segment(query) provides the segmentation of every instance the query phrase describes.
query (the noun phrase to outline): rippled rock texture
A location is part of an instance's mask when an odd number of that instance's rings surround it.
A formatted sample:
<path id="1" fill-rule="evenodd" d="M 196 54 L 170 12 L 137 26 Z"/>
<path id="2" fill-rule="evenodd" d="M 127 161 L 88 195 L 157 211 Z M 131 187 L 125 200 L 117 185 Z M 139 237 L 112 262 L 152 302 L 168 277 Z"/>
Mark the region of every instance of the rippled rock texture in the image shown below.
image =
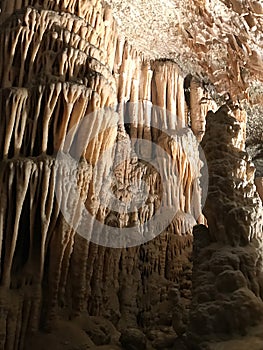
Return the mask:
<path id="1" fill-rule="evenodd" d="M 1 115 L 0 147 L 1 165 L 0 169 L 1 197 L 0 226 L 1 247 L 0 292 L 0 349 L 48 348 L 54 349 L 83 349 L 112 344 L 112 349 L 128 342 L 138 349 L 152 344 L 158 349 L 172 346 L 178 334 L 185 332 L 191 296 L 191 274 L 192 226 L 203 221 L 201 210 L 201 191 L 199 181 L 202 164 L 199 159 L 198 143 L 191 129 L 187 127 L 189 117 L 194 122 L 195 115 L 187 108 L 184 96 L 184 78 L 176 63 L 164 60 L 148 61 L 118 35 L 109 7 L 99 1 L 32 1 L 1 1 L 0 56 L 0 101 Z M 174 210 L 165 226 L 145 226 L 149 220 L 168 207 Z M 131 244 L 132 240 L 114 241 L 114 232 L 122 232 L 126 229 L 142 237 L 139 245 Z M 102 223 L 105 232 L 100 245 L 96 244 L 97 230 L 92 222 Z M 78 198 L 89 214 L 90 220 L 83 223 Z M 145 202 L 136 202 L 142 190 L 147 194 Z M 77 167 L 69 160 L 76 154 Z M 78 196 L 70 198 L 77 190 Z M 138 140 L 149 142 L 141 145 Z"/>
<path id="2" fill-rule="evenodd" d="M 195 345 L 223 339 L 237 332 L 242 335 L 262 318 L 262 216 L 262 207 L 253 182 L 254 169 L 245 151 L 246 114 L 237 109 L 231 114 L 227 106 L 214 113 L 218 106 L 212 99 L 212 91 L 201 79 L 188 75 L 175 62 L 173 55 L 149 57 L 119 35 L 109 6 L 99 0 L 84 1 L 70 0 L 57 1 L 3 0 L 0 4 L 0 199 L 0 350 L 22 349 L 160 349 L 185 348 L 185 333 Z M 194 1 L 192 7 L 186 2 L 183 13 L 202 17 L 203 36 L 198 35 L 197 28 L 187 28 L 191 20 L 177 26 L 189 45 L 183 56 L 186 61 L 190 50 L 199 63 L 195 71 L 206 68 L 213 83 L 220 82 L 219 91 L 229 90 L 236 98 L 246 95 L 251 76 L 245 73 L 250 69 L 254 78 L 260 76 L 262 61 L 257 43 L 251 49 L 248 40 L 258 38 L 254 28 L 259 28 L 262 21 L 259 3 L 251 0 L 239 8 L 237 1 L 225 5 L 225 20 L 214 19 L 202 1 Z M 205 159 L 201 160 L 199 140 L 202 144 L 208 162 L 210 179 L 204 219 L 202 207 L 207 180 Z M 195 229 L 193 284 L 192 289 L 192 261 L 193 225 L 206 223 L 210 230 L 204 225 Z M 210 65 L 203 55 L 213 52 L 223 52 Z M 237 32 L 231 34 L 228 26 L 232 19 Z M 239 25 L 247 32 L 245 36 L 237 29 Z M 228 50 L 223 50 L 226 37 L 229 43 Z M 229 74 L 224 73 L 221 66 L 230 68 Z M 228 31 L 221 36 L 223 27 Z M 257 181 L 259 194 L 261 183 Z"/>

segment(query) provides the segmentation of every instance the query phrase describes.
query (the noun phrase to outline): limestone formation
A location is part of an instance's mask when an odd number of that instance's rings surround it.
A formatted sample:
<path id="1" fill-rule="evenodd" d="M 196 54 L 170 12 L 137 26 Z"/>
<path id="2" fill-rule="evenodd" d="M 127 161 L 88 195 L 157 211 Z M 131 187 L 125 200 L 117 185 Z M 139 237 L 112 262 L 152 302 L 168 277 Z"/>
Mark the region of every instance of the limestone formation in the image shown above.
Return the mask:
<path id="1" fill-rule="evenodd" d="M 2 1 L 0 37 L 1 50 L 0 83 L 1 119 L 0 144 L 1 166 L 0 178 L 1 188 L 0 232 L 1 236 L 0 349 L 19 349 L 46 346 L 58 349 L 65 346 L 89 347 L 140 341 L 142 347 L 151 342 L 159 348 L 174 341 L 177 335 L 172 325 L 172 318 L 180 317 L 171 289 L 178 288 L 186 313 L 190 306 L 192 226 L 201 220 L 201 191 L 199 181 L 202 164 L 199 159 L 198 144 L 192 131 L 188 128 L 187 109 L 184 97 L 184 77 L 176 64 L 168 60 L 147 60 L 117 34 L 115 22 L 108 7 L 99 1 L 26 2 Z M 107 240 L 112 242 L 114 237 L 104 236 L 102 245 L 96 245 L 96 232 L 92 223 L 85 225 L 85 234 L 80 235 L 73 223 L 81 223 L 82 218 L 78 201 L 68 202 L 74 187 L 71 180 L 75 177 L 81 199 L 94 219 L 104 224 L 106 235 L 109 227 L 124 228 L 134 227 L 134 233 L 154 216 L 160 207 L 160 202 L 174 209 L 173 215 L 158 237 L 143 245 L 124 249 L 107 248 Z M 132 200 L 140 195 L 133 188 L 146 191 L 148 198 L 142 205 L 132 207 Z M 75 154 L 79 162 L 77 168 L 73 168 L 69 158 Z M 116 199 L 119 212 L 111 209 L 112 202 L 111 191 Z M 106 181 L 113 167 L 115 182 L 110 183 Z M 140 146 L 138 139 L 150 142 L 149 149 Z M 64 214 L 70 206 L 72 223 Z M 163 183 L 168 186 L 162 194 Z M 66 157 L 58 159 L 60 152 Z M 91 324 L 97 320 L 97 328 Z"/>
<path id="2" fill-rule="evenodd" d="M 0 308 L 0 350 L 49 349 L 184 349 L 188 346 L 225 340 L 225 336 L 243 335 L 262 319 L 262 205 L 254 184 L 254 167 L 245 150 L 246 145 L 257 167 L 257 191 L 262 197 L 261 150 L 261 135 L 253 138 L 254 125 L 239 105 L 262 79 L 262 48 L 258 42 L 262 33 L 262 7 L 260 1 L 167 1 L 165 5 L 156 0 L 140 2 L 141 10 L 147 9 L 151 24 L 142 22 L 137 0 L 127 7 L 127 1 L 109 0 L 112 8 L 102 0 L 1 0 L 0 5 Z M 203 216 L 202 209 L 207 186 L 206 162 L 199 143 L 201 139 L 209 167 L 209 190 Z M 216 111 L 226 98 L 229 104 Z M 162 30 L 156 30 L 156 22 L 163 24 Z"/>
<path id="3" fill-rule="evenodd" d="M 195 344 L 201 343 L 200 348 L 205 348 L 205 343 L 220 341 L 233 338 L 236 333 L 242 336 L 249 334 L 251 326 L 261 325 L 263 315 L 262 292 L 262 253 L 263 215 L 262 204 L 256 191 L 254 183 L 254 168 L 240 141 L 243 137 L 242 127 L 229 107 L 225 105 L 215 113 L 210 112 L 207 117 L 206 132 L 202 142 L 203 148 L 207 159 L 209 171 L 209 184 L 207 200 L 203 210 L 208 222 L 208 228 L 202 225 L 194 227 L 193 278 L 193 301 L 190 314 L 191 324 L 189 329 L 190 337 Z M 215 139 L 215 135 L 220 134 L 220 138 Z"/>
<path id="4" fill-rule="evenodd" d="M 225 95 L 230 95 L 233 100 L 242 103 L 246 99 L 245 107 L 248 113 L 248 127 L 247 142 L 251 149 L 250 153 L 256 166 L 262 168 L 262 164 L 257 164 L 262 158 L 262 136 L 263 132 L 262 125 L 263 104 L 262 93 L 262 59 L 263 55 L 262 36 L 263 32 L 262 1 L 240 0 L 195 0 L 191 1 L 167 0 L 164 7 L 163 1 L 151 0 L 145 1 L 135 0 L 131 2 L 120 0 L 109 0 L 118 24 L 124 36 L 128 37 L 130 42 L 136 47 L 143 52 L 145 57 L 156 58 L 168 58 L 177 63 L 186 75 L 190 73 L 200 81 L 205 81 L 211 89 L 219 94 L 220 106 Z M 202 98 L 200 89 L 196 96 Z M 255 142 L 255 135 L 259 135 L 257 142 Z M 256 155 L 253 149 L 257 144 Z M 199 118 L 200 113 L 197 109 L 198 120 Z M 200 107 L 205 110 L 205 104 Z"/>
<path id="5" fill-rule="evenodd" d="M 256 82 L 258 78 L 262 83 L 262 2 L 247 0 L 216 0 L 212 1 L 206 0 L 183 1 L 178 0 L 168 1 L 164 7 L 161 1 L 151 0 L 144 2 L 137 0 L 130 2 L 118 0 L 109 0 L 120 27 L 132 43 L 148 56 L 156 58 L 167 57 L 175 61 L 188 73 L 199 73 L 203 76 L 209 77 L 209 81 L 214 83 L 221 92 L 228 92 L 232 95 L 240 98 L 251 92 L 250 85 L 252 81 Z"/>

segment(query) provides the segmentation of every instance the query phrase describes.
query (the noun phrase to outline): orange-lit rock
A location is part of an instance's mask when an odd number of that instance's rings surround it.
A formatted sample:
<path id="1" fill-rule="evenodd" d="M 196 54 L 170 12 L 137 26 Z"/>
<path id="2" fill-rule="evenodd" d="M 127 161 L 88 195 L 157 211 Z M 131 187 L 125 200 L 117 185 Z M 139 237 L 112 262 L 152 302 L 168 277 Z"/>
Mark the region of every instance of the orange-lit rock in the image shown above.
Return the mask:
<path id="1" fill-rule="evenodd" d="M 254 166 L 245 152 L 245 146 L 249 149 L 257 170 L 257 179 L 261 178 L 261 126 L 260 117 L 262 70 L 262 7 L 260 1 L 178 1 L 108 1 L 113 7 L 100 0 L 81 1 L 73 0 L 3 0 L 0 4 L 0 272 L 0 349 L 8 350 L 40 348 L 61 349 L 104 347 L 118 350 L 121 346 L 160 349 L 185 347 L 185 333 L 192 329 L 198 343 L 202 334 L 211 342 L 218 333 L 242 334 L 262 317 L 262 251 L 260 230 L 262 207 L 254 185 Z M 202 208 L 206 184 L 201 182 L 201 172 L 205 173 L 206 163 L 199 154 L 202 139 L 210 167 L 210 186 L 204 219 Z M 209 228 L 202 226 L 195 243 L 205 250 L 195 250 L 194 285 L 192 290 L 192 274 L 193 226 L 198 223 L 208 224 Z M 255 103 L 253 107 L 243 103 L 245 99 Z M 226 101 L 229 105 L 214 113 Z M 259 195 L 261 192 L 260 181 L 256 180 Z M 255 125 L 250 121 L 255 110 Z M 83 206 L 89 218 L 85 222 Z M 171 207 L 172 215 L 165 221 Z M 159 214 L 153 225 L 148 224 Z M 188 313 L 192 302 L 192 316 Z"/>
<path id="2" fill-rule="evenodd" d="M 184 76 L 177 64 L 169 60 L 149 60 L 116 33 L 116 25 L 109 7 L 99 1 L 80 2 L 74 1 L 53 2 L 45 1 L 40 3 L 33 0 L 29 2 L 5 1 L 1 2 L 0 55 L 0 73 L 0 103 L 1 107 L 0 154 L 1 159 L 0 176 L 1 189 L 0 232 L 1 241 L 0 298 L 0 347 L 4 350 L 38 346 L 41 338 L 46 346 L 61 347 L 61 334 L 65 332 L 65 341 L 74 342 L 74 334 L 80 335 L 77 344 L 118 346 L 120 334 L 115 328 L 124 334 L 126 329 L 132 327 L 142 333 L 148 327 L 159 334 L 152 342 L 164 344 L 177 337 L 171 321 L 177 311 L 170 290 L 177 289 L 184 301 L 186 315 L 190 302 L 192 229 L 201 215 L 201 192 L 199 180 L 201 166 L 196 139 L 187 122 L 184 88 Z M 94 220 L 104 224 L 107 239 L 107 228 L 132 228 L 145 234 L 143 225 L 156 215 L 162 201 L 164 207 L 174 208 L 173 216 L 157 237 L 144 244 L 129 248 L 116 249 L 90 242 L 96 231 L 91 220 L 86 223 L 84 236 L 78 233 L 75 225 L 82 222 L 82 213 L 78 198 L 69 203 L 68 199 L 76 188 L 81 199 Z M 85 316 L 97 318 L 98 323 L 108 318 L 104 336 L 95 336 L 98 331 L 89 326 L 86 335 L 77 321 Z M 143 190 L 149 195 L 142 204 L 132 207 L 131 204 Z M 77 170 L 69 160 L 71 154 L 77 154 L 79 163 Z M 136 141 L 141 139 L 150 143 L 149 147 L 137 147 Z M 63 217 L 63 211 L 71 209 L 70 218 Z M 57 158 L 61 150 L 67 155 L 62 160 Z M 109 206 L 116 201 L 119 212 Z M 162 331 L 163 327 L 170 327 L 169 335 Z M 163 182 L 167 183 L 165 194 L 163 190 Z M 46 337 L 42 330 L 50 330 Z M 109 177 L 113 168 L 114 178 Z M 111 338 L 113 329 L 117 335 Z"/>

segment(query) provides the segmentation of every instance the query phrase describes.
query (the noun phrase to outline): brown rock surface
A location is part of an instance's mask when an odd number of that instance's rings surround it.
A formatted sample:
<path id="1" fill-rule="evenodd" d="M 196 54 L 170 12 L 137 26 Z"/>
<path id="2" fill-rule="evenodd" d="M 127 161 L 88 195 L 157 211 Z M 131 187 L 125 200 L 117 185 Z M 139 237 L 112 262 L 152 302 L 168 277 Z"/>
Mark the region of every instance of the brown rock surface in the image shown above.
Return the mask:
<path id="1" fill-rule="evenodd" d="M 0 349 L 20 349 L 46 346 L 55 349 L 64 348 L 115 347 L 120 345 L 119 339 L 129 339 L 128 329 L 133 329 L 135 342 L 140 332 L 144 344 L 153 342 L 158 349 L 166 344 L 171 345 L 177 335 L 172 326 L 172 319 L 179 312 L 170 290 L 177 288 L 183 300 L 186 314 L 190 304 L 192 227 L 201 215 L 201 203 L 199 182 L 201 163 L 199 159 L 198 145 L 192 132 L 188 127 L 184 95 L 184 79 L 181 71 L 174 62 L 163 60 L 149 61 L 117 35 L 115 22 L 108 7 L 99 1 L 83 2 L 73 1 L 51 2 L 32 2 L 1 2 L 0 44 L 2 48 L 0 70 L 0 102 L 1 113 L 0 150 L 1 162 L 0 166 L 1 200 L 0 223 L 1 248 L 0 293 Z M 70 208 L 72 222 L 79 224 L 82 218 L 78 202 L 67 202 L 74 188 L 71 179 L 75 177 L 80 196 L 94 219 L 104 224 L 106 235 L 108 228 L 134 228 L 135 232 L 157 214 L 161 200 L 165 207 L 173 208 L 173 215 L 167 225 L 161 228 L 162 233 L 149 242 L 133 247 L 119 245 L 115 249 L 106 245 L 115 239 L 105 236 L 102 246 L 94 244 L 94 236 L 97 232 L 91 221 L 85 225 L 85 234 L 79 234 L 77 228 L 63 214 Z M 111 198 L 105 180 L 114 166 L 115 181 L 110 188 L 114 196 L 127 212 L 110 210 Z M 140 190 L 143 183 L 149 195 L 147 202 L 138 207 L 131 206 L 134 195 L 131 184 Z M 78 168 L 73 167 L 69 157 L 75 152 L 80 158 Z M 150 141 L 149 149 L 133 142 L 138 139 Z M 81 143 L 76 142 L 69 130 L 76 130 L 77 139 L 85 142 L 81 150 Z M 149 340 L 145 334 L 151 330 L 159 335 Z M 106 160 L 99 162 L 104 153 L 112 149 Z M 162 195 L 163 182 L 168 184 L 168 190 Z M 95 137 L 89 140 L 88 133 L 91 129 Z M 148 160 L 155 159 L 156 171 Z M 66 158 L 57 158 L 62 149 Z M 166 158 L 159 156 L 159 152 L 165 152 Z M 158 153 L 152 156 L 156 144 Z M 124 154 L 127 160 L 120 162 Z"/>
<path id="2" fill-rule="evenodd" d="M 198 0 L 188 1 L 172 0 L 166 1 L 165 6 L 161 0 L 152 0 L 145 2 L 138 0 L 133 1 L 109 0 L 118 24 L 126 37 L 147 56 L 158 58 L 168 57 L 178 63 L 188 73 L 194 73 L 198 72 L 209 77 L 209 80 L 215 84 L 219 90 L 229 92 L 233 95 L 244 95 L 252 80 L 256 83 L 258 79 L 262 81 L 262 5 L 261 1 L 239 0 L 228 1 L 222 0 Z"/>
<path id="3" fill-rule="evenodd" d="M 262 177 L 258 177 L 256 178 L 255 179 L 255 184 L 260 197 L 263 202 L 263 179 Z"/>
<path id="4" fill-rule="evenodd" d="M 160 349 L 185 348 L 185 335 L 189 321 L 189 312 L 192 296 L 192 229 L 195 224 L 207 221 L 203 218 L 201 197 L 206 191 L 200 187 L 200 177 L 205 167 L 200 158 L 198 141 L 202 140 L 209 166 L 210 184 L 205 211 L 210 231 L 204 226 L 197 228 L 194 255 L 193 301 L 190 318 L 190 339 L 201 343 L 205 340 L 209 342 L 244 333 L 262 319 L 262 207 L 254 185 L 254 169 L 245 151 L 246 113 L 236 108 L 232 115 L 227 106 L 215 111 L 225 98 L 222 94 L 229 92 L 236 105 L 262 78 L 262 49 L 261 45 L 262 7 L 258 1 L 185 1 L 167 1 L 165 5 L 158 1 L 111 1 L 119 26 L 119 32 L 109 5 L 99 0 L 83 1 L 1 0 L 0 5 L 0 322 L 0 349 L 7 350 L 39 348 L 62 349 Z M 261 177 L 260 136 L 247 143 Z M 139 10 L 147 11 L 147 16 L 153 20 L 151 26 L 141 20 L 145 16 L 137 15 Z M 83 221 L 83 206 L 90 215 L 88 221 Z M 248 128 L 251 137 L 254 125 Z M 166 220 L 170 209 L 173 214 Z"/>
<path id="5" fill-rule="evenodd" d="M 200 348 L 205 348 L 205 342 L 217 341 L 234 338 L 236 334 L 245 335 L 249 334 L 251 327 L 258 325 L 262 322 L 263 313 L 262 294 L 262 205 L 253 182 L 254 176 L 254 169 L 250 160 L 242 145 L 242 127 L 236 119 L 228 106 L 224 106 L 215 113 L 209 113 L 207 117 L 206 132 L 202 142 L 203 148 L 207 159 L 209 171 L 209 184 L 207 200 L 204 208 L 204 212 L 208 221 L 208 228 L 202 225 L 194 227 L 193 284 L 193 301 L 190 316 L 190 335 L 195 343 L 201 343 Z M 231 343 L 225 343 L 226 348 L 231 349 Z M 232 346 L 237 345 L 240 341 L 235 341 Z M 214 139 L 220 132 L 220 138 Z M 218 348 L 211 345 L 211 349 Z"/>

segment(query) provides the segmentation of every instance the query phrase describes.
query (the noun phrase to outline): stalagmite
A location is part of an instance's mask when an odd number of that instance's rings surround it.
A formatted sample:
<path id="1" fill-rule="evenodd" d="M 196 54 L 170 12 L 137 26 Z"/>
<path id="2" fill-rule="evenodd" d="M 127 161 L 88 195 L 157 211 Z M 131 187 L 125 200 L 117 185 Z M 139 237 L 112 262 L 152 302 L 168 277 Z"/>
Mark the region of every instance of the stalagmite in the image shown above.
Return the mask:
<path id="1" fill-rule="evenodd" d="M 204 347 L 205 342 L 217 342 L 231 339 L 236 332 L 241 335 L 247 334 L 249 328 L 261 324 L 263 315 L 262 292 L 262 240 L 263 216 L 262 203 L 259 198 L 254 183 L 254 167 L 240 140 L 244 140 L 244 131 L 240 122 L 235 117 L 237 111 L 232 112 L 226 104 L 215 113 L 210 112 L 207 117 L 206 132 L 202 142 L 208 165 L 210 178 L 207 198 L 204 210 L 208 223 L 208 228 L 202 225 L 196 226 L 194 230 L 193 281 L 193 301 L 190 314 L 190 325 L 189 334 L 194 344 L 201 343 Z M 215 136 L 220 132 L 221 138 L 215 142 Z M 227 348 L 231 345 L 226 341 L 223 345 Z M 216 345 L 211 344 L 210 350 Z"/>

